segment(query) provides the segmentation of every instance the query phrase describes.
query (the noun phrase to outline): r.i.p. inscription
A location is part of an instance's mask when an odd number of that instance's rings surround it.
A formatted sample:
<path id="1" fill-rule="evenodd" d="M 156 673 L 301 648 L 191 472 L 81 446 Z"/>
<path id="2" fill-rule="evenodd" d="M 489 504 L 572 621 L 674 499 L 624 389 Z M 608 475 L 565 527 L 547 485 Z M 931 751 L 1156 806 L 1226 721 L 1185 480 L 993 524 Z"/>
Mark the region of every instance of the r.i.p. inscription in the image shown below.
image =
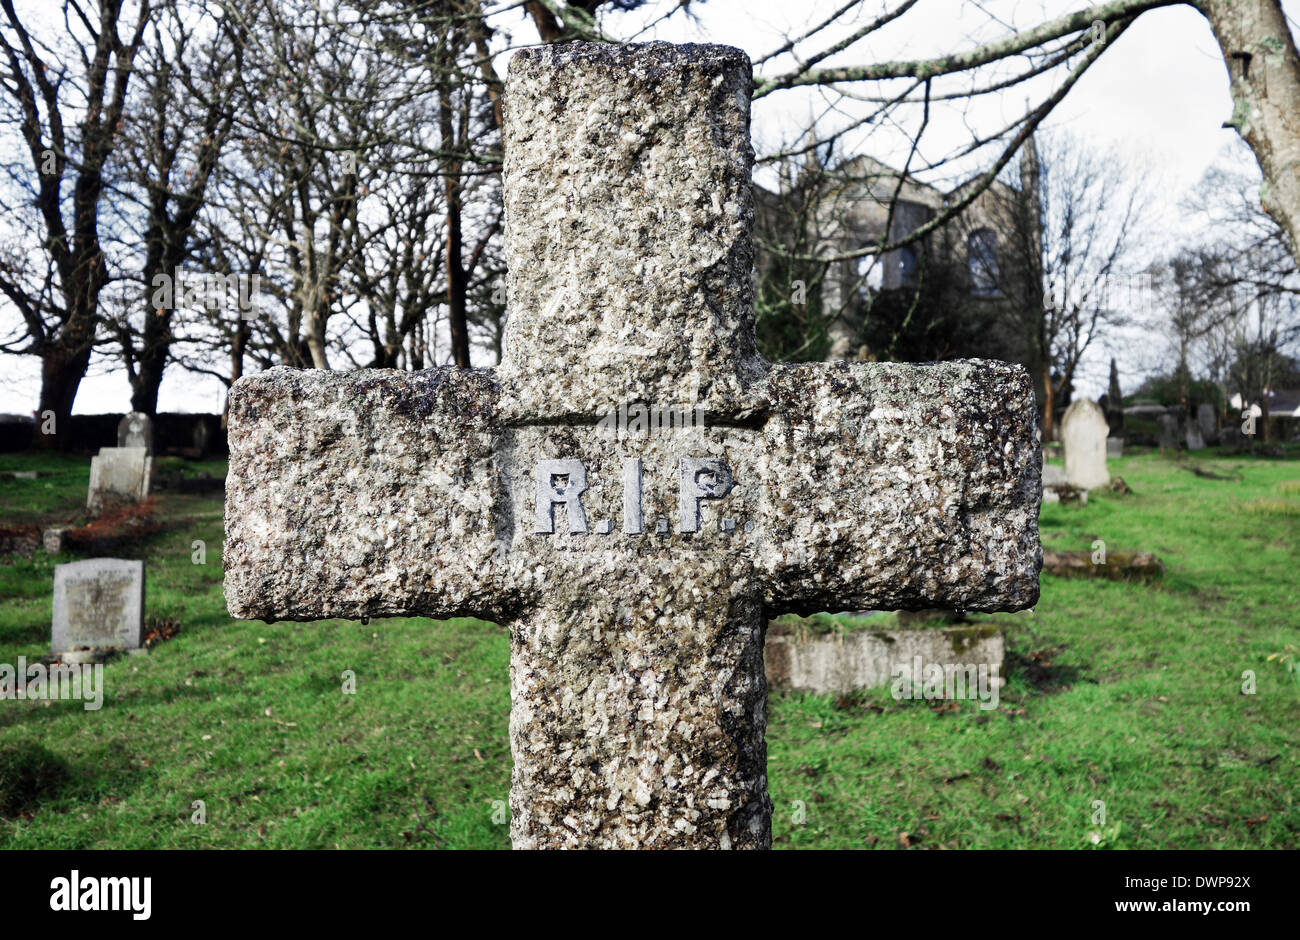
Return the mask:
<path id="1" fill-rule="evenodd" d="M 583 500 L 590 487 L 586 467 L 581 459 L 540 459 L 535 466 L 536 495 L 535 534 L 553 534 L 556 530 L 556 514 L 562 513 L 564 531 L 576 536 L 591 531 L 606 536 L 615 530 L 609 518 L 601 518 L 590 530 Z M 732 491 L 735 481 L 726 461 L 713 457 L 682 457 L 677 459 L 673 475 L 677 488 L 677 517 L 672 524 L 682 533 L 696 533 L 702 527 L 702 504 L 707 500 L 720 500 Z M 621 490 L 622 532 L 628 535 L 644 534 L 645 505 L 643 457 L 621 457 Z M 671 532 L 667 515 L 651 513 L 657 520 L 655 531 L 662 536 Z M 735 528 L 736 518 L 718 516 L 718 528 L 729 535 Z"/>

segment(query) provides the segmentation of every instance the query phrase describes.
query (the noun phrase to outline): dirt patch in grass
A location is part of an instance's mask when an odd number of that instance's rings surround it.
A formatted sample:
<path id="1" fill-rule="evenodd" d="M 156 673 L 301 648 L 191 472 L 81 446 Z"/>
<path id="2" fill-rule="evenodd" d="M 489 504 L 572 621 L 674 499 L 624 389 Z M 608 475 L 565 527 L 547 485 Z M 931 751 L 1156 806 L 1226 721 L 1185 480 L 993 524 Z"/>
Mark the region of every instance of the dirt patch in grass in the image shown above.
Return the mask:
<path id="1" fill-rule="evenodd" d="M 1030 685 L 1042 694 L 1053 694 L 1066 691 L 1083 678 L 1076 667 L 1056 663 L 1057 658 L 1069 645 L 1063 644 L 1058 646 L 1022 652 L 1009 648 L 1006 653 L 1006 674 L 1023 678 Z"/>

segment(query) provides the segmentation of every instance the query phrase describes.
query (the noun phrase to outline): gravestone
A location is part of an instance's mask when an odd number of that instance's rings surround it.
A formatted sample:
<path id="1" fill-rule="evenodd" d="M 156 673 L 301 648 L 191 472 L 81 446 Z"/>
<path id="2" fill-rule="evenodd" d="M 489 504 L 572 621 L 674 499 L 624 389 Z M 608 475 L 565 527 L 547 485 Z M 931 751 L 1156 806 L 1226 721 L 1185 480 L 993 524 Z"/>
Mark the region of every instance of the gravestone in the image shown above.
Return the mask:
<path id="1" fill-rule="evenodd" d="M 1036 603 L 1041 549 L 1037 533 L 1040 470 L 1032 383 L 1024 368 L 998 362 L 769 364 L 757 354 L 754 332 L 749 60 L 728 46 L 567 44 L 520 51 L 510 63 L 504 102 L 505 249 L 510 314 L 499 368 L 337 372 L 278 368 L 242 378 L 230 391 L 224 592 L 232 617 L 269 620 L 474 615 L 510 625 L 511 838 L 515 847 L 769 847 L 771 807 L 766 785 L 764 631 L 768 618 L 784 611 L 939 607 L 1018 611 Z M 628 401 L 678 407 L 706 417 L 686 431 L 610 431 L 601 418 Z"/>
<path id="2" fill-rule="evenodd" d="M 1200 428 L 1198 423 L 1189 421 L 1186 426 L 1185 436 L 1187 449 L 1193 451 L 1205 449 L 1206 444 L 1201 434 Z"/>
<path id="3" fill-rule="evenodd" d="M 195 422 L 192 433 L 192 447 L 197 459 L 203 459 L 207 457 L 211 446 L 211 433 L 207 422 L 201 418 Z"/>
<path id="4" fill-rule="evenodd" d="M 146 414 L 135 412 L 131 412 L 124 416 L 119 423 L 117 434 L 117 443 L 119 448 L 136 447 L 143 447 L 150 456 L 153 452 L 152 422 Z"/>
<path id="5" fill-rule="evenodd" d="M 1005 644 L 1002 634 L 991 626 L 957 626 L 938 629 L 904 629 L 884 631 L 854 630 L 842 634 L 801 636 L 795 631 L 767 635 L 764 649 L 766 674 L 770 688 L 821 694 L 842 694 L 889 685 L 899 669 L 906 669 L 910 675 L 918 657 L 924 663 L 982 666 L 1000 674 L 1004 664 Z"/>
<path id="6" fill-rule="evenodd" d="M 55 566 L 51 651 L 70 663 L 83 650 L 92 654 L 110 650 L 133 650 L 142 648 L 145 589 L 144 561 L 96 558 Z"/>
<path id="7" fill-rule="evenodd" d="M 1207 443 L 1215 443 L 1218 438 L 1218 423 L 1216 411 L 1213 406 L 1207 403 L 1200 403 L 1197 410 L 1197 423 L 1203 440 Z"/>
<path id="8" fill-rule="evenodd" d="M 62 527 L 53 527 L 42 530 L 42 543 L 44 551 L 48 554 L 57 554 L 64 549 L 67 529 Z"/>
<path id="9" fill-rule="evenodd" d="M 1109 459 L 1117 459 L 1123 456 L 1124 439 L 1111 436 L 1106 438 L 1106 457 Z"/>
<path id="10" fill-rule="evenodd" d="M 1159 448 L 1163 450 L 1177 449 L 1179 442 L 1178 438 L 1179 422 L 1176 416 L 1165 412 L 1157 417 L 1159 441 Z"/>
<path id="11" fill-rule="evenodd" d="M 88 511 L 93 515 L 97 515 L 110 505 L 127 502 L 140 502 L 148 496 L 152 469 L 152 459 L 144 447 L 120 447 L 116 448 L 102 448 L 97 456 L 92 458 L 87 504 Z"/>
<path id="12" fill-rule="evenodd" d="M 1096 403 L 1088 399 L 1079 399 L 1070 404 L 1064 415 L 1061 423 L 1065 452 L 1065 471 L 1068 483 L 1072 486 L 1084 490 L 1106 486 L 1109 482 L 1109 476 L 1106 466 L 1106 441 L 1109 429 L 1104 412 Z"/>

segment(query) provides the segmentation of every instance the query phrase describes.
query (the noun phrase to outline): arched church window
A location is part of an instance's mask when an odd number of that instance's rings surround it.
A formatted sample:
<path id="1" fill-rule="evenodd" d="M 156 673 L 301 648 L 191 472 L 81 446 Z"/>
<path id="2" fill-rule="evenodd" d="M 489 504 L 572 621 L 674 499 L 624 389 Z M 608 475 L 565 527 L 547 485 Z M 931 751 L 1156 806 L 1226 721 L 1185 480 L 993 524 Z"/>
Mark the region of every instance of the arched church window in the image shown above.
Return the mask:
<path id="1" fill-rule="evenodd" d="M 916 285 L 919 266 L 919 258 L 916 248 L 912 245 L 906 245 L 896 250 L 896 262 L 898 266 L 899 283 L 903 286 L 911 287 Z"/>
<path id="2" fill-rule="evenodd" d="M 970 291 L 973 296 L 982 297 L 996 297 L 1000 292 L 998 287 L 999 277 L 996 235 L 991 229 L 983 228 L 971 233 L 968 238 L 968 264 Z"/>

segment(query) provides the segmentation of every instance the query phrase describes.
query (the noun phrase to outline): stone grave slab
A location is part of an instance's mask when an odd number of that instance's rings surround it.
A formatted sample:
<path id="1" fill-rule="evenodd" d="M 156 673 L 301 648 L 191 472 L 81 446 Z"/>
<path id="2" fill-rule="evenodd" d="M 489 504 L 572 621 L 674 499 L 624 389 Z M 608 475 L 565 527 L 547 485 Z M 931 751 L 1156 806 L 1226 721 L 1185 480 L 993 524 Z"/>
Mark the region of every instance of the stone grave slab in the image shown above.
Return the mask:
<path id="1" fill-rule="evenodd" d="M 145 569 L 143 561 L 105 558 L 95 558 L 55 566 L 51 652 L 57 654 L 79 651 L 133 650 L 142 648 L 145 601 Z"/>

